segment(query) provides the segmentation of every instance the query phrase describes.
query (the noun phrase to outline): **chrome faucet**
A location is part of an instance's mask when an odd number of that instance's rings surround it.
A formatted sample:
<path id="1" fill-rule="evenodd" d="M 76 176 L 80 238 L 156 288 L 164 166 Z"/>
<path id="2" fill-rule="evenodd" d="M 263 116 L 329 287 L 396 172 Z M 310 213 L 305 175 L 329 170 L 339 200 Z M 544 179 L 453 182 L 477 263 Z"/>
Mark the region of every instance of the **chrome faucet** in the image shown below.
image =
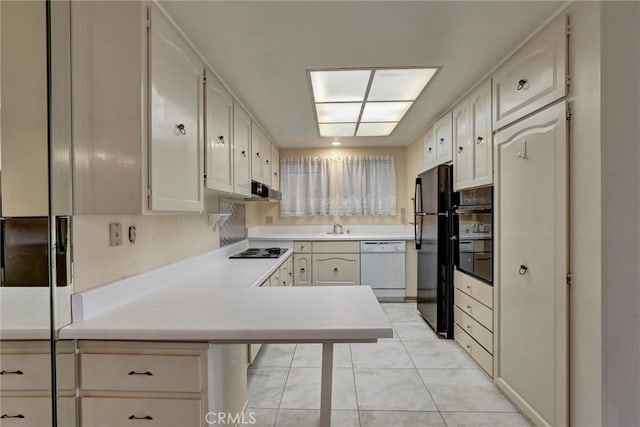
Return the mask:
<path id="1" fill-rule="evenodd" d="M 344 234 L 343 227 L 339 222 L 335 222 L 333 226 L 333 234 Z"/>

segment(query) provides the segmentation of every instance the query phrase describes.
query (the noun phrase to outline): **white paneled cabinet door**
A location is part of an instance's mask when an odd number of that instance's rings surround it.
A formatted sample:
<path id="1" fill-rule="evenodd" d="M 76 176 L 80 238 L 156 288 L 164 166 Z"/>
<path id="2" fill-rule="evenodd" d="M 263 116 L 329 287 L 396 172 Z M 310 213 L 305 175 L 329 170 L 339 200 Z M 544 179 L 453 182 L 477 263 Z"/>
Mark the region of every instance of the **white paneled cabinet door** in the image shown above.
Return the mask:
<path id="1" fill-rule="evenodd" d="M 434 137 L 434 144 L 436 148 L 436 162 L 438 165 L 453 161 L 452 154 L 452 113 L 448 112 L 447 114 L 437 121 L 433 127 Z"/>
<path id="2" fill-rule="evenodd" d="M 203 147 L 202 110 L 203 66 L 198 57 L 168 20 L 155 8 L 151 7 L 150 52 L 149 60 L 151 125 L 149 130 L 150 208 L 155 211 L 203 211 Z"/>
<path id="3" fill-rule="evenodd" d="M 473 147 L 471 143 L 471 129 L 469 105 L 466 100 L 453 110 L 453 143 L 454 151 L 453 155 L 454 165 L 454 190 L 456 191 L 468 187 L 473 178 Z"/>
<path id="4" fill-rule="evenodd" d="M 473 132 L 472 136 L 474 157 L 473 155 L 473 186 L 481 186 L 493 183 L 493 155 L 491 109 L 491 82 L 489 79 L 476 90 L 470 98 L 470 109 Z"/>
<path id="5" fill-rule="evenodd" d="M 294 272 L 293 285 L 308 286 L 312 284 L 311 279 L 311 254 L 294 254 L 294 263 L 293 268 Z"/>
<path id="6" fill-rule="evenodd" d="M 424 170 L 428 170 L 436 165 L 436 149 L 434 135 L 433 127 L 426 132 L 424 139 Z"/>
<path id="7" fill-rule="evenodd" d="M 566 105 L 564 101 L 495 134 L 496 198 L 496 213 L 497 329 L 498 336 L 497 345 L 496 382 L 537 425 L 564 426 L 568 421 L 568 395 L 567 376 L 568 337 L 567 232 L 567 147 Z"/>
<path id="8" fill-rule="evenodd" d="M 261 178 L 260 182 L 270 187 L 272 186 L 272 166 L 271 161 L 272 143 L 268 138 L 263 132 L 262 145 L 262 161 L 263 159 Z"/>
<path id="9" fill-rule="evenodd" d="M 271 144 L 271 187 L 277 190 L 281 189 L 280 188 L 280 165 L 279 152 L 277 147 L 275 144 Z"/>
<path id="10" fill-rule="evenodd" d="M 236 102 L 234 102 L 233 117 L 233 139 L 234 165 L 233 169 L 234 177 L 234 193 L 239 195 L 250 196 L 251 188 L 250 146 L 251 144 L 251 119 L 248 113 Z"/>
<path id="11" fill-rule="evenodd" d="M 262 182 L 262 169 L 264 154 L 262 153 L 263 145 L 263 140 L 266 138 L 261 129 L 252 120 L 251 133 L 251 179 L 255 181 Z"/>
<path id="12" fill-rule="evenodd" d="M 218 79 L 214 76 L 212 72 L 208 71 L 206 76 L 205 93 L 205 137 L 206 157 L 205 162 L 206 188 L 227 192 L 233 192 L 233 140 L 232 136 L 233 122 L 233 98 Z"/>

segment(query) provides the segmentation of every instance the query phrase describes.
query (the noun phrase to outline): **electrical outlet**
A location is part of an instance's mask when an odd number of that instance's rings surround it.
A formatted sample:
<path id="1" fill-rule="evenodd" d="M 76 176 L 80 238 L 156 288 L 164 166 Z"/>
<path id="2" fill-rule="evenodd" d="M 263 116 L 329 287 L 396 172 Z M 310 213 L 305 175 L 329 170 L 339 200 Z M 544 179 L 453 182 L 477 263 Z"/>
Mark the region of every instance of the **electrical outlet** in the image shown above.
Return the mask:
<path id="1" fill-rule="evenodd" d="M 128 237 L 129 241 L 131 244 L 135 244 L 137 237 L 137 233 L 135 225 L 130 225 L 128 231 Z"/>
<path id="2" fill-rule="evenodd" d="M 265 224 L 273 224 L 273 216 L 265 216 Z"/>
<path id="3" fill-rule="evenodd" d="M 122 223 L 110 223 L 109 228 L 110 246 L 120 246 L 123 244 L 122 229 Z"/>

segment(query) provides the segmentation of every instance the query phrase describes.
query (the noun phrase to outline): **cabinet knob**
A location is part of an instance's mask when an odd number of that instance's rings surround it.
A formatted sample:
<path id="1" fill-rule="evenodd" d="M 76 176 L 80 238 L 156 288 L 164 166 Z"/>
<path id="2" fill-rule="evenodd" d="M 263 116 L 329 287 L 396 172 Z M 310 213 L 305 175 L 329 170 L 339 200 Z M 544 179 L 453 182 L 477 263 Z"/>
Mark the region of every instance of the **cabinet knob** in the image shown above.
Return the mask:
<path id="1" fill-rule="evenodd" d="M 445 140 L 444 138 L 440 138 L 440 144 L 442 144 L 446 141 Z"/>
<path id="2" fill-rule="evenodd" d="M 274 176 L 276 176 L 277 178 L 278 174 L 277 172 L 276 172 L 274 172 Z"/>
<path id="3" fill-rule="evenodd" d="M 333 272 L 336 273 L 339 271 L 337 267 L 333 269 Z"/>
<path id="4" fill-rule="evenodd" d="M 469 305 L 467 305 L 467 309 L 470 310 L 473 308 Z"/>
<path id="5" fill-rule="evenodd" d="M 431 152 L 432 151 L 432 147 L 428 147 L 428 152 Z"/>
<path id="6" fill-rule="evenodd" d="M 519 91 L 528 88 L 528 80 L 524 79 L 520 79 L 518 82 L 517 88 L 515 88 Z"/>
<path id="7" fill-rule="evenodd" d="M 460 146 L 459 146 L 457 151 L 459 152 L 457 153 L 462 153 L 464 149 L 464 147 Z"/>
<path id="8" fill-rule="evenodd" d="M 246 158 L 246 150 L 242 150 L 241 153 L 242 156 Z"/>
<path id="9" fill-rule="evenodd" d="M 520 275 L 525 275 L 528 271 L 528 267 L 525 265 L 520 265 L 519 269 L 518 271 Z"/>
<path id="10" fill-rule="evenodd" d="M 182 123 L 180 123 L 175 126 L 175 127 L 180 134 L 182 135 L 186 135 L 186 129 L 184 124 Z"/>
<path id="11" fill-rule="evenodd" d="M 144 372 L 132 370 L 127 374 L 130 376 L 138 375 L 147 376 L 153 376 L 153 373 L 149 371 L 144 371 Z"/>
<path id="12" fill-rule="evenodd" d="M 482 136 L 478 136 L 476 142 L 476 144 L 481 144 L 484 140 Z"/>
<path id="13" fill-rule="evenodd" d="M 260 153 L 258 152 L 256 152 L 256 155 L 259 159 L 260 157 Z"/>
<path id="14" fill-rule="evenodd" d="M 269 164 L 271 162 L 268 160 L 269 159 L 265 160 L 266 164 Z"/>
<path id="15" fill-rule="evenodd" d="M 302 273 L 304 273 L 306 271 L 305 268 L 301 268 L 300 271 Z"/>
<path id="16" fill-rule="evenodd" d="M 9 415 L 5 413 L 0 416 L 0 419 L 25 419 L 25 416 L 22 414 L 13 415 Z"/>
<path id="17" fill-rule="evenodd" d="M 224 138 L 225 137 L 221 135 L 217 137 L 219 138 L 217 139 L 221 142 L 220 143 L 224 145 L 225 143 Z"/>
<path id="18" fill-rule="evenodd" d="M 0 375 L 24 375 L 23 371 L 19 370 L 8 371 L 6 370 L 2 370 L 1 372 L 0 370 Z"/>
<path id="19" fill-rule="evenodd" d="M 467 324 L 466 327 L 466 328 L 470 330 L 471 329 L 471 325 Z"/>
<path id="20" fill-rule="evenodd" d="M 133 415 L 131 415 L 127 418 L 130 420 L 149 420 L 150 422 L 154 418 L 149 415 L 141 416 L 141 417 Z"/>

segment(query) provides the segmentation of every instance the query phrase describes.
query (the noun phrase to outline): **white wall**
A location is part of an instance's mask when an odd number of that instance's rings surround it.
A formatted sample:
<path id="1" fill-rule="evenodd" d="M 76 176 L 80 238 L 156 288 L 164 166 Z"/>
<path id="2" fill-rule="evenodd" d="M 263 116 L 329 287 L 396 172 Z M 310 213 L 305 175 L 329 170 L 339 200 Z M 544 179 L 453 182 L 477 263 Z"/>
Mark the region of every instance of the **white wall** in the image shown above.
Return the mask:
<path id="1" fill-rule="evenodd" d="M 603 2 L 602 7 L 601 25 L 602 69 L 602 216 L 603 284 L 603 377 L 604 409 L 603 424 L 607 426 L 640 426 L 640 236 L 639 232 L 640 206 L 639 188 L 640 174 L 640 2 Z"/>

